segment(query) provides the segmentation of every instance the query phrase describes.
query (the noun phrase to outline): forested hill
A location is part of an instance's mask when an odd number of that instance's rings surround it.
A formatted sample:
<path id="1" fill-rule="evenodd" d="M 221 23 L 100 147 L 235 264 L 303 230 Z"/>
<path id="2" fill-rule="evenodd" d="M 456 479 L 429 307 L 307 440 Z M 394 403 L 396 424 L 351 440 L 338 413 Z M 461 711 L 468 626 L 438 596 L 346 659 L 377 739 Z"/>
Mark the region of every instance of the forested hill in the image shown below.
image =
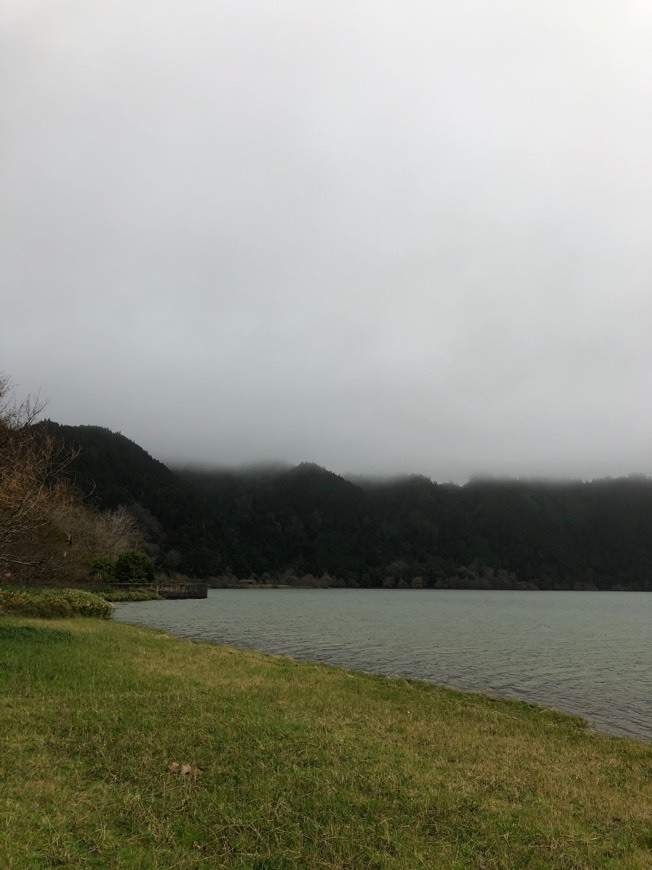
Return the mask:
<path id="1" fill-rule="evenodd" d="M 70 427 L 48 422 L 48 427 L 70 445 L 82 448 L 71 470 L 77 485 L 100 509 L 130 505 L 149 539 L 162 568 L 204 577 L 280 577 L 290 582 L 324 577 L 323 583 L 371 586 L 419 586 L 483 588 L 623 588 L 652 590 L 652 479 L 642 478 L 557 483 L 478 480 L 464 486 L 437 484 L 418 476 L 381 482 L 349 481 L 315 465 L 246 471 L 170 470 L 124 436 L 93 426 Z"/>

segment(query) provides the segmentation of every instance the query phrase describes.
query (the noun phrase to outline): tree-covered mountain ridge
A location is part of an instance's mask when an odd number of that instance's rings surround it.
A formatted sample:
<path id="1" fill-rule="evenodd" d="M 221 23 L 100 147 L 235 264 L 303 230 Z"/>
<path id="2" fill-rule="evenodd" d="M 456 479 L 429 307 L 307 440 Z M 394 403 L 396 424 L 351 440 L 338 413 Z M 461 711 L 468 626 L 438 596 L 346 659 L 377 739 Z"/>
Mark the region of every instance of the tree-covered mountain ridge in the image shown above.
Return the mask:
<path id="1" fill-rule="evenodd" d="M 421 475 L 378 481 L 357 478 L 352 481 L 311 463 L 244 470 L 170 469 L 123 435 L 98 426 L 68 426 L 47 421 L 48 430 L 79 453 L 68 470 L 78 490 L 102 511 L 126 505 L 139 522 L 160 568 L 225 583 L 234 578 L 319 585 L 449 588 L 600 589 L 652 590 L 652 480 L 644 476 L 590 481 L 474 480 L 465 485 L 438 484 Z"/>

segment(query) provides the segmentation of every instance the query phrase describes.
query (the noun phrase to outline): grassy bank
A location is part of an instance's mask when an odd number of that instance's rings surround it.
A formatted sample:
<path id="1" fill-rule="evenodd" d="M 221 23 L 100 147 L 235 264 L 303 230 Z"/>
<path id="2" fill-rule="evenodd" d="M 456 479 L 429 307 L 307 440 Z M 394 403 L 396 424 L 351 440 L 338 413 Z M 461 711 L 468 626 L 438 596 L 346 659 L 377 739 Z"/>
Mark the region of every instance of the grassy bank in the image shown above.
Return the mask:
<path id="1" fill-rule="evenodd" d="M 41 621 L 0 617 L 0 867 L 274 868 L 543 867 L 651 867 L 652 858 L 652 746 L 590 733 L 578 719 L 522 704 L 495 700 L 436 687 L 170 638 L 160 633 L 102 620 Z"/>

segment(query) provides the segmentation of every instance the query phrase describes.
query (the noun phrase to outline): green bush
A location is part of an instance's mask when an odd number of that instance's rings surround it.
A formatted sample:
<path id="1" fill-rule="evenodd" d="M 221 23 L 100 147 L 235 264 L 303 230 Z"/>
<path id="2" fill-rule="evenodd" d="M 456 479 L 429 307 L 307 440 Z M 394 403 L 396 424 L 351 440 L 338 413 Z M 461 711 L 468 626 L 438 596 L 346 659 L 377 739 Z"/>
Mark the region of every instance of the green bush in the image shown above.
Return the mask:
<path id="1" fill-rule="evenodd" d="M 110 618 L 114 610 L 113 605 L 102 597 L 84 590 L 74 589 L 43 589 L 37 588 L 3 587 L 0 591 L 0 615 L 6 615 L 51 618 L 61 618 L 79 616 L 102 618 Z"/>
<path id="2" fill-rule="evenodd" d="M 114 571 L 116 579 L 122 582 L 129 582 L 146 581 L 153 582 L 155 577 L 155 569 L 153 561 L 144 553 L 140 551 L 131 549 L 133 550 L 127 550 L 120 554 L 115 562 Z"/>
<path id="3" fill-rule="evenodd" d="M 113 588 L 99 593 L 105 600 L 115 602 L 158 600 L 163 600 L 161 596 L 154 589 L 132 588 L 121 589 Z"/>
<path id="4" fill-rule="evenodd" d="M 115 568 L 114 564 L 109 558 L 102 556 L 96 556 L 89 561 L 89 573 L 91 577 L 101 581 L 110 580 L 115 577 Z"/>

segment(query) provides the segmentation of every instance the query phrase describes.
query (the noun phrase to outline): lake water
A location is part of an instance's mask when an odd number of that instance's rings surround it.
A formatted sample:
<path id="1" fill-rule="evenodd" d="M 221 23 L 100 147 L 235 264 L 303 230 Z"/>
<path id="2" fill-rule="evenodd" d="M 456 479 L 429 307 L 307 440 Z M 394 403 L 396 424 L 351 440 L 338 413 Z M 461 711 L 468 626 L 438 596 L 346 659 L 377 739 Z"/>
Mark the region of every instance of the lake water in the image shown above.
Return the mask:
<path id="1" fill-rule="evenodd" d="M 115 619 L 168 630 L 182 636 L 334 664 L 375 673 L 413 677 L 460 688 L 539 703 L 584 716 L 598 730 L 652 741 L 652 593 L 532 592 L 435 590 L 392 590 L 228 589 L 210 590 L 208 600 L 165 601 L 118 604 Z"/>

